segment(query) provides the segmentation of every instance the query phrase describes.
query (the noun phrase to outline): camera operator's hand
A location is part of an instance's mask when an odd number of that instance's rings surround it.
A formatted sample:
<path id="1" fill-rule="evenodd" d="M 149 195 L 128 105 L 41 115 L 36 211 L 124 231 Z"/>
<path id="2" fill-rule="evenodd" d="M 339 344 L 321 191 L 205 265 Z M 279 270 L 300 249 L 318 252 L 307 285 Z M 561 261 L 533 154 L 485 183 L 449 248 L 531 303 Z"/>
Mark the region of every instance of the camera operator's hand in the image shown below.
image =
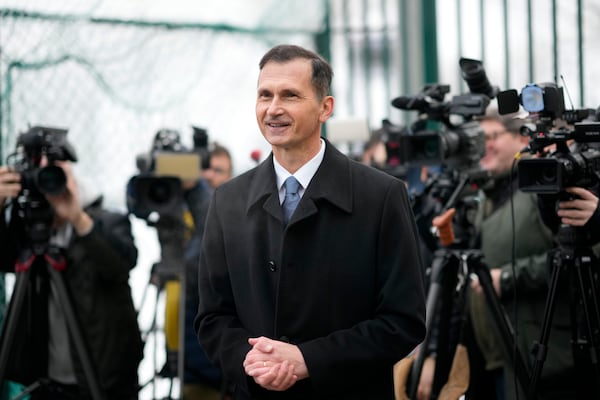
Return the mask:
<path id="1" fill-rule="evenodd" d="M 577 198 L 570 200 L 559 202 L 557 214 L 561 219 L 561 223 L 576 226 L 584 226 L 592 216 L 598 207 L 598 197 L 588 190 L 577 187 L 571 187 L 564 190 L 576 196 Z"/>
<path id="2" fill-rule="evenodd" d="M 57 195 L 46 195 L 47 200 L 52 206 L 55 212 L 59 224 L 67 220 L 72 224 L 78 235 L 82 236 L 90 232 L 93 226 L 93 221 L 89 215 L 84 211 L 80 203 L 79 194 L 76 180 L 75 180 L 70 163 L 65 161 L 58 161 L 55 164 L 63 169 L 67 178 L 65 191 Z"/>
<path id="3" fill-rule="evenodd" d="M 498 268 L 490 269 L 490 275 L 492 282 L 493 288 L 499 298 L 501 295 L 501 274 L 502 270 Z M 471 276 L 471 282 L 470 284 L 471 288 L 475 293 L 479 295 L 483 295 L 483 289 L 480 282 L 476 275 Z"/>
<path id="4" fill-rule="evenodd" d="M 11 198 L 16 197 L 21 189 L 21 185 L 20 183 L 21 177 L 19 173 L 15 172 L 7 166 L 0 166 L 0 207 L 3 206 L 7 198 Z"/>

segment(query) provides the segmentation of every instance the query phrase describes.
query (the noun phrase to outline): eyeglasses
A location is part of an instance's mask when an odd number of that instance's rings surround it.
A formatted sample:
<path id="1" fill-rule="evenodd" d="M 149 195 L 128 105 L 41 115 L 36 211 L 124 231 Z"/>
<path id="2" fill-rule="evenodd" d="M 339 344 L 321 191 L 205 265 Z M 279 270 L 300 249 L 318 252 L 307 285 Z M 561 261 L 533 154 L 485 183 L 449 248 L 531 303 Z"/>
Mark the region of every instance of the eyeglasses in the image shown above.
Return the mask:
<path id="1" fill-rule="evenodd" d="M 222 168 L 216 167 L 210 167 L 209 169 L 216 174 L 220 174 L 223 175 L 228 174 L 228 171 Z"/>
<path id="2" fill-rule="evenodd" d="M 494 131 L 487 133 L 485 133 L 485 138 L 486 142 L 489 141 L 494 141 L 500 137 L 502 135 L 506 133 L 510 133 L 508 132 L 510 131 L 504 130 L 500 131 Z"/>

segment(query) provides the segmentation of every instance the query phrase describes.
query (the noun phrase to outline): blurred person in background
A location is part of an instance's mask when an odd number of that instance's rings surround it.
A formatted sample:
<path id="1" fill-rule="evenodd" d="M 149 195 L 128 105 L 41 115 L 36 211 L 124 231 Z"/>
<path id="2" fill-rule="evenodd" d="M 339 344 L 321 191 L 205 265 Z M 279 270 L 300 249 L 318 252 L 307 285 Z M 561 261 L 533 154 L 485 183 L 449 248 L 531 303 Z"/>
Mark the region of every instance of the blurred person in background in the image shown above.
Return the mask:
<path id="1" fill-rule="evenodd" d="M 66 261 L 66 268 L 59 273 L 64 281 L 85 341 L 102 390 L 107 399 L 138 399 L 138 367 L 143 355 L 143 347 L 128 280 L 130 270 L 136 265 L 137 253 L 131 231 L 130 221 L 126 215 L 102 208 L 102 197 L 95 192 L 92 187 L 75 178 L 70 161 L 55 162 L 66 174 L 66 189 L 59 194 L 45 195 L 54 217 L 49 247 L 57 250 Z M 19 318 L 7 375 L 11 379 L 27 386 L 38 380 L 43 384 L 31 394 L 31 399 L 90 399 L 89 383 L 84 375 L 84 368 L 75 347 L 72 332 L 67 329 L 66 313 L 58 299 L 57 286 L 44 269 L 32 273 L 22 314 Z M 30 254 L 28 233 L 24 221 L 17 213 L 19 207 L 14 201 L 22 190 L 21 174 L 4 165 L 0 170 L 0 203 L 2 210 L 0 221 L 0 270 L 13 273 L 17 261 L 24 255 Z"/>
<path id="2" fill-rule="evenodd" d="M 185 331 L 185 351 L 183 400 L 219 400 L 230 394 L 229 384 L 223 378 L 220 370 L 207 357 L 199 342 L 193 327 L 193 322 L 198 310 L 199 295 L 198 290 L 198 264 L 206 216 L 208 211 L 210 197 L 214 189 L 231 178 L 232 170 L 232 162 L 230 154 L 227 148 L 215 143 L 209 153 L 209 163 L 208 168 L 202 171 L 202 178 L 196 181 L 188 181 L 183 183 L 184 191 L 184 197 L 187 208 L 186 224 L 190 238 L 185 247 L 186 272 Z"/>
<path id="3" fill-rule="evenodd" d="M 203 171 L 203 176 L 211 188 L 213 190 L 231 178 L 233 169 L 232 160 L 230 153 L 224 146 L 215 143 L 210 150 L 209 168 Z"/>

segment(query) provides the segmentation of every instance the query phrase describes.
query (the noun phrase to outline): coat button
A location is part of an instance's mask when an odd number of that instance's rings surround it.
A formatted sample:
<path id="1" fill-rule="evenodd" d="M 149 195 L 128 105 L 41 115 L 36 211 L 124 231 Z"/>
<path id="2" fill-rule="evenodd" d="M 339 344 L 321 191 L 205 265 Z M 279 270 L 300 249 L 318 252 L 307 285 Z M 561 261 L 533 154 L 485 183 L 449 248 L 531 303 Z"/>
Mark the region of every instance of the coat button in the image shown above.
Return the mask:
<path id="1" fill-rule="evenodd" d="M 275 272 L 277 269 L 277 267 L 274 261 L 272 261 L 272 260 L 268 262 L 269 269 L 271 272 Z"/>

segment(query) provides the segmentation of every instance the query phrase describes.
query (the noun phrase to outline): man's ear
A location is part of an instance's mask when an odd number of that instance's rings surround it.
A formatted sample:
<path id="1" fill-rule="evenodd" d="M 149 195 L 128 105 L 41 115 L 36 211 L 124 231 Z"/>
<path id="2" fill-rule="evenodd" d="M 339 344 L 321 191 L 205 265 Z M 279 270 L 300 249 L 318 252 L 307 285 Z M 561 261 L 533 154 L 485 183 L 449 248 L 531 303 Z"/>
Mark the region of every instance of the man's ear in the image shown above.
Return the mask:
<path id="1" fill-rule="evenodd" d="M 319 120 L 322 123 L 326 122 L 331 116 L 333 114 L 334 106 L 335 101 L 333 96 L 327 96 L 322 100 L 321 105 L 321 111 L 320 115 Z"/>

